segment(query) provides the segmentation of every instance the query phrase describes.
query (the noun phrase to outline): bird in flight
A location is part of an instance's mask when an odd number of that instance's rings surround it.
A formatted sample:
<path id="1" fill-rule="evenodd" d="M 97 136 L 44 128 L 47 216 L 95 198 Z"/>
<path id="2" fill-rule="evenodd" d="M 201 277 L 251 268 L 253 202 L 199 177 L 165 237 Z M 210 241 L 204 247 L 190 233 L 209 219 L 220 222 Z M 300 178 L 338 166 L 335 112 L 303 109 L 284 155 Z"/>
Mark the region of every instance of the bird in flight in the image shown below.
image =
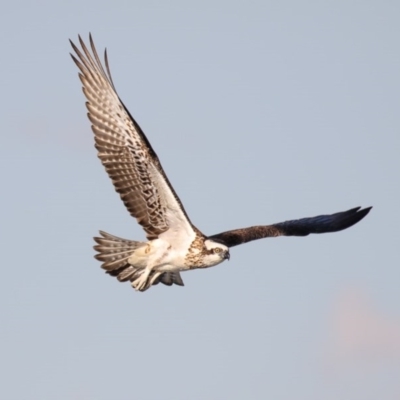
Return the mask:
<path id="1" fill-rule="evenodd" d="M 91 52 L 79 35 L 80 49 L 70 40 L 76 55 L 70 54 L 80 71 L 79 75 L 87 102 L 88 117 L 91 123 L 95 138 L 95 145 L 100 159 L 131 216 L 135 217 L 146 233 L 147 241 L 133 241 L 117 237 L 102 231 L 94 239 L 97 244 L 94 248 L 98 253 L 95 258 L 102 262 L 102 267 L 109 275 L 114 276 L 121 282 L 130 281 L 133 288 L 139 291 L 144 291 L 161 282 L 166 285 L 184 285 L 181 276 L 181 272 L 194 269 L 212 267 L 230 258 L 229 248 L 251 241 L 268 237 L 287 236 L 305 236 L 312 234 L 334 232 L 346 229 L 357 223 L 369 213 L 371 207 L 362 209 L 358 207 L 342 212 L 267 225 L 256 226 L 228 231 L 209 236 L 205 235 L 192 224 L 181 202 L 163 170 L 159 159 L 141 128 L 131 115 L 117 94 L 111 75 L 106 50 L 104 55 L 105 69 L 102 64 L 90 34 L 89 38 Z"/>

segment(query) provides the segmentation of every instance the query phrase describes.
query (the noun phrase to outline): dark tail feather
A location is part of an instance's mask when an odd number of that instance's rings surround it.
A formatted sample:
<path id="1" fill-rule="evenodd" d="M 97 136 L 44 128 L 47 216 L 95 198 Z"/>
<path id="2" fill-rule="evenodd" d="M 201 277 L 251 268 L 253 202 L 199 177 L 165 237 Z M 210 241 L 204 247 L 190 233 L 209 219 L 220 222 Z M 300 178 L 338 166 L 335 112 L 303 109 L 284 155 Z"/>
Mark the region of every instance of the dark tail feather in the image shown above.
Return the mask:
<path id="1" fill-rule="evenodd" d="M 153 283 L 154 286 L 160 282 L 164 284 L 165 285 L 170 286 L 174 284 L 181 286 L 184 286 L 184 283 L 181 277 L 179 272 L 165 272 L 156 279 Z"/>

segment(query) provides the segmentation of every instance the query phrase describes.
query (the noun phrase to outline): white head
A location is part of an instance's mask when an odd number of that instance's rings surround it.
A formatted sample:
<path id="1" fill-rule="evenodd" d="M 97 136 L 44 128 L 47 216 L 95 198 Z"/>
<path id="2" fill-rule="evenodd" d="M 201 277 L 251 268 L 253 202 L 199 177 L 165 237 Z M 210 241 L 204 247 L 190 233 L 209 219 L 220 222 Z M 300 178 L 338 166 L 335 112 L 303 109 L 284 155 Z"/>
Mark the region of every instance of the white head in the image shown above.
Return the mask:
<path id="1" fill-rule="evenodd" d="M 221 243 L 214 241 L 210 239 L 206 239 L 204 243 L 205 247 L 204 256 L 204 264 L 211 267 L 220 263 L 227 259 L 229 260 L 230 257 L 229 248 L 225 245 Z"/>

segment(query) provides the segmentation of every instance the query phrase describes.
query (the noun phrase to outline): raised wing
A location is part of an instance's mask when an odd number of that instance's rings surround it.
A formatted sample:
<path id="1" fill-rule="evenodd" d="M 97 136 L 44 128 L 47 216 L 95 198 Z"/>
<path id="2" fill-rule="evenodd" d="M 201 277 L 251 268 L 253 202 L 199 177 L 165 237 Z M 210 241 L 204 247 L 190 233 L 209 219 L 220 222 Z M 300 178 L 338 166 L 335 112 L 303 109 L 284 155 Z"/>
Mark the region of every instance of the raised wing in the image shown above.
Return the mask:
<path id="1" fill-rule="evenodd" d="M 329 215 L 322 215 L 314 217 L 292 220 L 265 226 L 256 226 L 224 232 L 211 236 L 210 239 L 220 241 L 226 245 L 231 247 L 251 241 L 268 237 L 287 236 L 306 236 L 310 234 L 316 234 L 340 231 L 348 228 L 357 223 L 368 214 L 372 207 L 362 209 L 358 207 L 350 210 Z"/>
<path id="2" fill-rule="evenodd" d="M 105 55 L 106 72 L 102 65 L 90 34 L 91 54 L 79 35 L 79 40 L 83 53 L 70 41 L 77 57 L 71 54 L 73 59 L 80 71 L 79 76 L 83 85 L 83 91 L 87 99 L 88 116 L 92 124 L 92 129 L 95 136 L 95 146 L 98 151 L 98 155 L 122 200 L 130 213 L 144 229 L 148 239 L 155 239 L 162 233 L 172 228 L 171 232 L 187 234 L 193 233 L 193 227 L 179 199 L 168 180 L 157 156 L 143 132 L 119 98 L 112 80 L 106 50 Z"/>

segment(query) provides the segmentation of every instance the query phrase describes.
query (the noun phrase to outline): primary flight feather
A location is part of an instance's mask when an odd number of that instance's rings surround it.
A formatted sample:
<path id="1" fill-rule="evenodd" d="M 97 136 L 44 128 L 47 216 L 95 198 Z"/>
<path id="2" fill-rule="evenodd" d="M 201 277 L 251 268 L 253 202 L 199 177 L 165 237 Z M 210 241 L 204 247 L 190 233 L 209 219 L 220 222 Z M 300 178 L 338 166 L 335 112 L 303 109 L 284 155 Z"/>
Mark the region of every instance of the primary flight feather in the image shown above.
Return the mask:
<path id="1" fill-rule="evenodd" d="M 107 273 L 121 281 L 130 281 L 135 290 L 144 291 L 160 282 L 166 285 L 184 285 L 179 272 L 193 269 L 212 267 L 230 258 L 229 248 L 244 243 L 261 238 L 281 236 L 305 236 L 311 233 L 334 232 L 349 228 L 367 215 L 371 207 L 363 209 L 359 207 L 347 211 L 334 214 L 283 222 L 271 225 L 257 226 L 229 231 L 210 236 L 203 235 L 191 222 L 182 204 L 169 181 L 154 150 L 143 132 L 118 96 L 112 80 L 107 55 L 105 51 L 105 70 L 102 64 L 90 34 L 89 38 L 91 53 L 79 36 L 81 50 L 71 41 L 75 53 L 72 57 L 80 71 L 79 75 L 87 101 L 88 117 L 91 122 L 99 157 L 127 209 L 143 228 L 149 241 L 143 242 L 126 240 L 100 231 L 101 236 L 94 238 L 97 244 L 94 248 L 99 253 L 94 257 L 103 262 L 102 267 Z"/>

